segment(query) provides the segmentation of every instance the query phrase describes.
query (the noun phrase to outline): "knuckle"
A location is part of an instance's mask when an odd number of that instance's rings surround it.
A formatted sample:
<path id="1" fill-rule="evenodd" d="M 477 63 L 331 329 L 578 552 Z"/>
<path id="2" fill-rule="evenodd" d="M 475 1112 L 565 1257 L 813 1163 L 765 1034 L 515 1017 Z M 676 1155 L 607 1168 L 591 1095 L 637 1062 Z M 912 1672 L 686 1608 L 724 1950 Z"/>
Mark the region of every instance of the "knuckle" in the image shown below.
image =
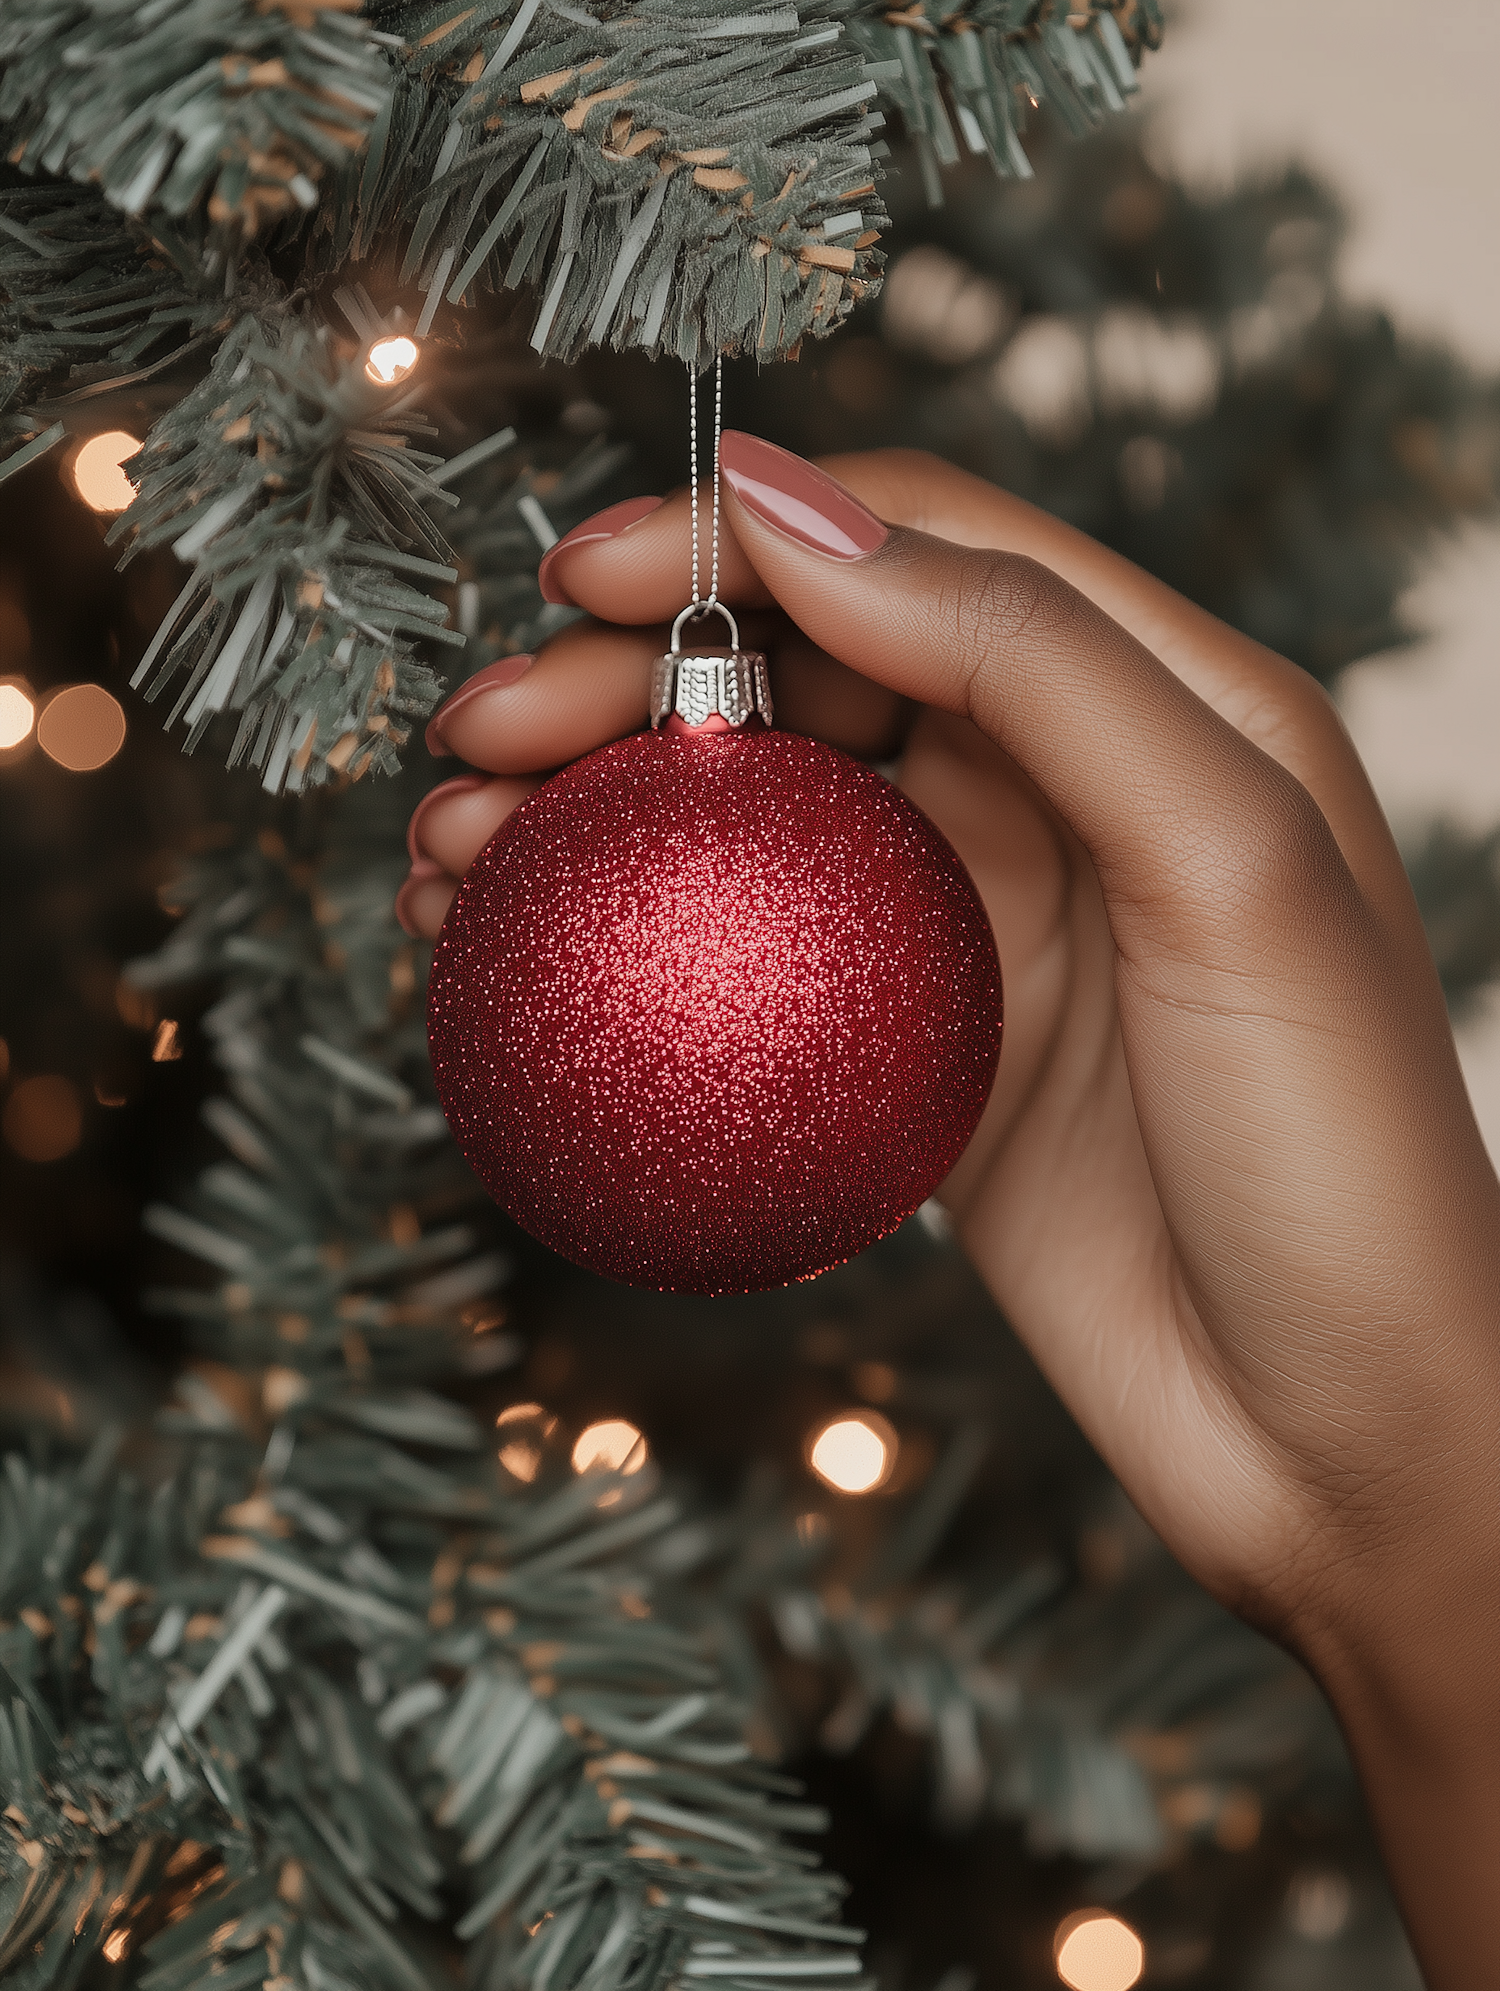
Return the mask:
<path id="1" fill-rule="evenodd" d="M 1045 620 L 1056 596 L 1056 578 L 1040 563 L 1024 556 L 964 548 L 954 560 L 949 578 L 946 614 L 957 635 L 985 655 L 1014 642 Z"/>
<path id="2" fill-rule="evenodd" d="M 1237 723 L 1262 748 L 1289 764 L 1311 756 L 1321 760 L 1333 755 L 1346 756 L 1353 752 L 1344 723 L 1332 696 L 1318 682 L 1290 662 L 1274 658 L 1257 673 Z"/>
<path id="3" fill-rule="evenodd" d="M 1260 778 L 1240 809 L 1214 812 L 1213 826 L 1204 841 L 1205 880 L 1223 911 L 1239 921 L 1251 918 L 1284 922 L 1316 910 L 1329 910 L 1341 897 L 1347 878 L 1334 836 L 1316 801 L 1295 777 L 1273 764 L 1260 769 Z"/>

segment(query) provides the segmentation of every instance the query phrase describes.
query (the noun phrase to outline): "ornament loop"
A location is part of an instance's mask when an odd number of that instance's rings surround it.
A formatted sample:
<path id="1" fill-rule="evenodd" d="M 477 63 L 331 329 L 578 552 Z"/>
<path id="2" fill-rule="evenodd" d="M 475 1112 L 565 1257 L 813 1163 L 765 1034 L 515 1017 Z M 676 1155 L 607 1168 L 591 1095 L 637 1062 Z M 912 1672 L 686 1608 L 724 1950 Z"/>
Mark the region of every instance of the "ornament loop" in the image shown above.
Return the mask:
<path id="1" fill-rule="evenodd" d="M 735 617 L 724 603 L 713 600 L 695 601 L 684 608 L 675 619 L 671 634 L 671 655 L 681 655 L 681 633 L 686 622 L 690 619 L 697 619 L 711 613 L 716 613 L 722 617 L 727 625 L 731 640 L 730 647 L 737 652 L 740 648 L 740 635 Z"/>

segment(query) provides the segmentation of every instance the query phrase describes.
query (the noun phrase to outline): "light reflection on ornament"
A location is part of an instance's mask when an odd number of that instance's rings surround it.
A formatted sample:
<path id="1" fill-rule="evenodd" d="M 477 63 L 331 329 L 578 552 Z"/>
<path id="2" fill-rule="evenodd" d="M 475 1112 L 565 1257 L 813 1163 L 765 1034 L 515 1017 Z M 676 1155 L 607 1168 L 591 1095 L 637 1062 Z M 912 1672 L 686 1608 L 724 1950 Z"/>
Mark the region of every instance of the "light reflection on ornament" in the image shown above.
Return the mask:
<path id="1" fill-rule="evenodd" d="M 637 1428 L 625 1420 L 601 1420 L 590 1425 L 581 1433 L 573 1448 L 572 1463 L 575 1472 L 583 1474 L 593 1470 L 608 1470 L 630 1475 L 642 1470 L 649 1455 L 645 1439 Z"/>
<path id="2" fill-rule="evenodd" d="M 408 376 L 415 366 L 420 355 L 420 349 L 412 339 L 404 335 L 382 337 L 373 344 L 367 357 L 365 370 L 368 378 L 381 385 L 388 386 L 397 384 Z"/>
<path id="3" fill-rule="evenodd" d="M 875 1491 L 889 1478 L 899 1448 L 896 1433 L 887 1420 L 874 1411 L 861 1411 L 844 1414 L 823 1426 L 811 1441 L 807 1457 L 815 1473 L 836 1491 L 856 1495 Z"/>
<path id="4" fill-rule="evenodd" d="M 37 741 L 47 755 L 60 766 L 72 772 L 94 771 L 112 759 L 123 744 L 126 734 L 126 716 L 118 701 L 100 685 L 87 683 L 65 687 L 48 700 L 37 723 Z"/>
<path id="5" fill-rule="evenodd" d="M 119 513 L 128 507 L 136 495 L 135 487 L 120 467 L 122 461 L 136 454 L 142 445 L 136 437 L 126 431 L 111 431 L 91 437 L 78 452 L 73 461 L 71 475 L 78 494 L 89 507 L 100 513 Z"/>
<path id="6" fill-rule="evenodd" d="M 495 1423 L 502 1439 L 497 1454 L 500 1464 L 511 1476 L 525 1484 L 531 1484 L 540 1469 L 546 1442 L 555 1428 L 557 1419 L 540 1404 L 529 1402 L 509 1406 L 499 1413 Z"/>
<path id="7" fill-rule="evenodd" d="M 1058 1978 L 1073 1991 L 1128 1991 L 1142 1978 L 1145 1961 L 1144 1944 L 1134 1930 L 1117 1917 L 1101 1909 L 1083 1909 L 1063 1920 L 1054 1937 L 1054 1954 Z"/>
<path id="8" fill-rule="evenodd" d="M 30 733 L 35 717 L 35 706 L 24 690 L 16 683 L 0 684 L 0 751 L 11 749 L 21 744 Z"/>

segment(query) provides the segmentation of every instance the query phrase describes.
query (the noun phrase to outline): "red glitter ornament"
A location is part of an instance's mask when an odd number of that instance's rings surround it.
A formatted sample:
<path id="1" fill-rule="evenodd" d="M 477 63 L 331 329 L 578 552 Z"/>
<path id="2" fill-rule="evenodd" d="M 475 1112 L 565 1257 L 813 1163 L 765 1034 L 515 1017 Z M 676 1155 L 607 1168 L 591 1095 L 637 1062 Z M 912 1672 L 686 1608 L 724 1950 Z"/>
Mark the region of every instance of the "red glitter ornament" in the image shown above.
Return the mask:
<path id="1" fill-rule="evenodd" d="M 439 1096 L 460 1148 L 492 1196 L 532 1235 L 576 1263 L 628 1284 L 706 1293 L 757 1290 L 812 1276 L 862 1250 L 910 1216 L 948 1173 L 969 1141 L 991 1088 L 1001 1035 L 1000 970 L 987 918 L 962 863 L 928 818 L 882 777 L 826 745 L 765 727 L 685 726 L 678 716 L 667 729 L 617 741 L 555 775 L 509 817 L 467 873 L 440 935 L 430 983 L 429 1034 Z"/>

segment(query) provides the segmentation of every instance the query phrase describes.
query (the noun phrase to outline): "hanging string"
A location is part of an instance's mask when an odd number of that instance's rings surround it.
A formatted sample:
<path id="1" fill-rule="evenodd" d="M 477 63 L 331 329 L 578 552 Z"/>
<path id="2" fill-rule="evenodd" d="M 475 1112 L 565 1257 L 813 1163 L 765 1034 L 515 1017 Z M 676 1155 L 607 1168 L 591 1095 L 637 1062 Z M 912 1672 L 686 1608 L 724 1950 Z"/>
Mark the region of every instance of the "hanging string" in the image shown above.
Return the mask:
<path id="1" fill-rule="evenodd" d="M 720 441 L 722 425 L 723 358 L 721 353 L 715 357 L 714 384 L 711 525 L 711 570 L 708 596 L 704 597 L 700 589 L 699 507 L 698 377 L 689 364 L 690 402 L 690 465 L 692 552 L 691 571 L 692 607 L 704 613 L 717 608 L 720 562 L 720 514 L 721 508 Z"/>

